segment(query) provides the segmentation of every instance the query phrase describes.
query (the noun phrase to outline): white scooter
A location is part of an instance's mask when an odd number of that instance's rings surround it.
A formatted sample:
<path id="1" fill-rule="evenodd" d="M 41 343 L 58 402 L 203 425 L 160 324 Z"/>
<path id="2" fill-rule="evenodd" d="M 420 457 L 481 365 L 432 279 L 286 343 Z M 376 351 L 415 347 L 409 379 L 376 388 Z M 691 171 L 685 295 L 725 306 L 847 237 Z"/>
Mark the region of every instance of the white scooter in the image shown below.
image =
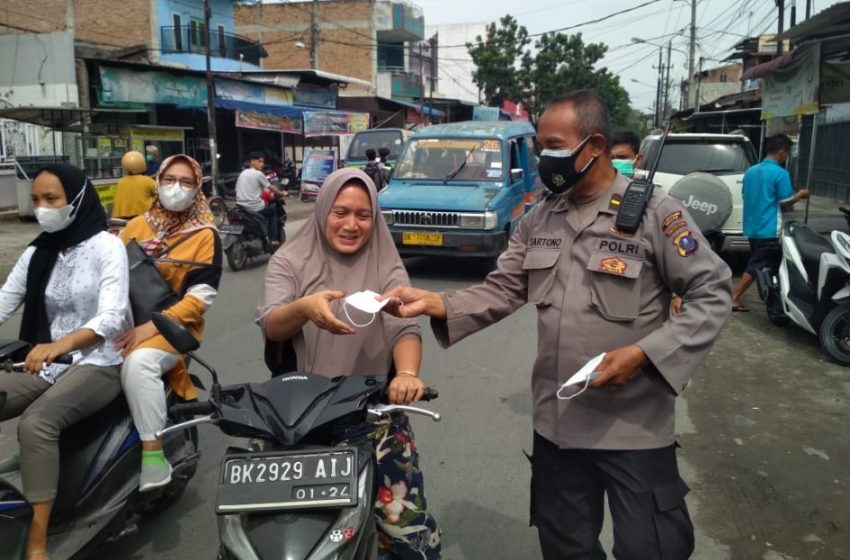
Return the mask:
<path id="1" fill-rule="evenodd" d="M 791 322 L 817 336 L 825 353 L 836 362 L 850 367 L 850 235 L 837 230 L 832 232 L 829 241 L 802 223 L 790 221 L 783 225 L 781 240 L 782 258 L 777 272 L 765 267 L 757 276 L 760 296 L 766 303 L 768 318 L 773 324 L 785 325 Z"/>

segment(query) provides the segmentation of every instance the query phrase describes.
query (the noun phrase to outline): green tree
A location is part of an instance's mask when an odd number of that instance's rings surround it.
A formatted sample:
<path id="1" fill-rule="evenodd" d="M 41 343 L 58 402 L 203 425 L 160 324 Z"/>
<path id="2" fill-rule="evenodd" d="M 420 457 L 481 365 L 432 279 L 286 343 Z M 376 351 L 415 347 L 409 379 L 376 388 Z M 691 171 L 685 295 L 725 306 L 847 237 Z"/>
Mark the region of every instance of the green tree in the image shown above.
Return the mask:
<path id="1" fill-rule="evenodd" d="M 570 35 L 559 33 L 544 34 L 535 42 L 532 49 L 527 48 L 531 42 L 526 29 L 508 14 L 497 23 L 488 24 L 486 38 L 477 37 L 477 43 L 466 45 L 476 67 L 472 77 L 483 93 L 487 104 L 500 107 L 504 100 L 523 100 L 531 115 L 536 116 L 547 102 L 558 95 L 577 89 L 595 89 L 609 108 L 612 124 L 616 128 L 627 128 L 642 132 L 640 117 L 631 107 L 628 92 L 620 85 L 619 78 L 604 67 L 596 68 L 607 52 L 607 46 L 601 43 L 585 44 L 581 34 Z"/>
<path id="2" fill-rule="evenodd" d="M 530 42 L 527 30 L 524 26 L 520 26 L 512 16 L 506 15 L 497 23 L 492 23 L 487 26 L 486 37 L 477 36 L 475 44 L 467 43 L 467 48 L 476 66 L 472 76 L 474 82 L 481 91 L 487 104 L 494 106 L 501 106 L 503 101 L 521 99 L 526 84 L 521 81 L 522 74 L 517 67 L 525 54 L 524 49 Z"/>
<path id="3" fill-rule="evenodd" d="M 522 71 L 533 94 L 529 100 L 531 112 L 538 113 L 548 101 L 560 94 L 579 89 L 593 89 L 599 94 L 609 109 L 612 123 L 617 129 L 634 123 L 628 92 L 620 85 L 619 79 L 606 68 L 596 68 L 607 51 L 607 46 L 601 43 L 585 44 L 581 34 L 569 35 L 557 33 L 542 35 L 534 46 L 534 53 L 528 52 L 524 55 L 522 62 Z"/>

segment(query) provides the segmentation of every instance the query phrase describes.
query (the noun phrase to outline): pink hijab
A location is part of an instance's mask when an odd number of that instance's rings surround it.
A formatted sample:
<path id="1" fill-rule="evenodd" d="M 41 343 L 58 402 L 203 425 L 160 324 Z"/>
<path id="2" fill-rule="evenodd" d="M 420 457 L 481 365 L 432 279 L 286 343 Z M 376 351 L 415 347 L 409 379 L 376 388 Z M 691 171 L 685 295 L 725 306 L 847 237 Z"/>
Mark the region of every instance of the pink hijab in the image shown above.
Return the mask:
<path id="1" fill-rule="evenodd" d="M 323 184 L 316 202 L 314 217 L 306 222 L 299 231 L 271 257 L 266 272 L 263 293 L 255 320 L 262 326 L 272 308 L 323 290 L 338 290 L 350 294 L 363 290 L 383 293 L 392 287 L 410 284 L 409 278 L 378 206 L 376 188 L 371 178 L 359 169 L 345 168 L 330 174 Z M 308 322 L 299 334 L 291 340 L 297 359 L 297 369 L 331 377 L 342 375 L 386 375 L 390 370 L 394 345 L 406 334 L 420 335 L 417 319 L 400 319 L 381 312 L 368 327 L 355 327 L 356 333 L 352 335 L 335 335 Z M 330 246 L 324 235 L 327 218 L 341 190 L 351 182 L 365 186 L 371 200 L 373 223 L 369 239 L 356 254 L 342 255 Z M 368 322 L 370 316 L 348 306 L 349 316 L 359 324 Z M 331 303 L 331 309 L 341 321 L 348 323 L 342 308 L 342 299 Z"/>

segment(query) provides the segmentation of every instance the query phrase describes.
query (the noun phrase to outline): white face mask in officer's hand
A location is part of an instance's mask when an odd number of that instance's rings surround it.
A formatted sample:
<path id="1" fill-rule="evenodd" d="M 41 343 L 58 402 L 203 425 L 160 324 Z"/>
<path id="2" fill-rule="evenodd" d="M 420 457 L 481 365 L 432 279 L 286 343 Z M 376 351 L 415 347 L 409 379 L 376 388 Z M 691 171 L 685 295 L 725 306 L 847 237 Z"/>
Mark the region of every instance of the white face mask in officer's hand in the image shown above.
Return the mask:
<path id="1" fill-rule="evenodd" d="M 347 319 L 355 327 L 367 327 L 373 323 L 377 315 L 389 302 L 389 300 L 379 301 L 376 298 L 381 294 L 368 290 L 364 290 L 347 296 L 343 301 L 343 309 Z M 372 318 L 365 324 L 357 324 L 351 317 L 347 308 L 349 305 L 364 313 L 371 314 Z"/>
<path id="2" fill-rule="evenodd" d="M 604 358 L 605 352 L 590 360 L 558 389 L 556 395 L 559 400 L 569 400 L 582 394 L 588 389 L 591 382 L 598 377 L 600 373 L 597 369 Z"/>

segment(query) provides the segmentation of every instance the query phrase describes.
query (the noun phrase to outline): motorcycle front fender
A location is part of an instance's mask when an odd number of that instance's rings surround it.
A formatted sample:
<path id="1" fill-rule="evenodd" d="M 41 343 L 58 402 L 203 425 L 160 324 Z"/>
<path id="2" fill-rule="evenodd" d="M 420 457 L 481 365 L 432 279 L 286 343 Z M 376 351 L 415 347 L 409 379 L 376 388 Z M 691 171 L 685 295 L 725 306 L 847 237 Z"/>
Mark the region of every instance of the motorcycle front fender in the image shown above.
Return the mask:
<path id="1" fill-rule="evenodd" d="M 232 557 L 241 560 L 327 560 L 331 558 L 342 560 L 364 560 L 372 557 L 366 549 L 367 543 L 374 543 L 375 524 L 373 515 L 375 488 L 373 463 L 368 463 L 361 472 L 358 482 L 358 506 L 335 510 L 291 511 L 284 515 L 274 516 L 267 513 L 259 514 L 250 513 L 218 515 L 218 526 L 221 545 Z M 351 541 L 341 541 L 337 535 L 343 535 L 346 530 L 353 531 Z"/>
<path id="2" fill-rule="evenodd" d="M 846 285 L 840 289 L 833 295 L 831 299 L 836 303 L 840 304 L 846 300 L 850 299 L 850 285 Z"/>

